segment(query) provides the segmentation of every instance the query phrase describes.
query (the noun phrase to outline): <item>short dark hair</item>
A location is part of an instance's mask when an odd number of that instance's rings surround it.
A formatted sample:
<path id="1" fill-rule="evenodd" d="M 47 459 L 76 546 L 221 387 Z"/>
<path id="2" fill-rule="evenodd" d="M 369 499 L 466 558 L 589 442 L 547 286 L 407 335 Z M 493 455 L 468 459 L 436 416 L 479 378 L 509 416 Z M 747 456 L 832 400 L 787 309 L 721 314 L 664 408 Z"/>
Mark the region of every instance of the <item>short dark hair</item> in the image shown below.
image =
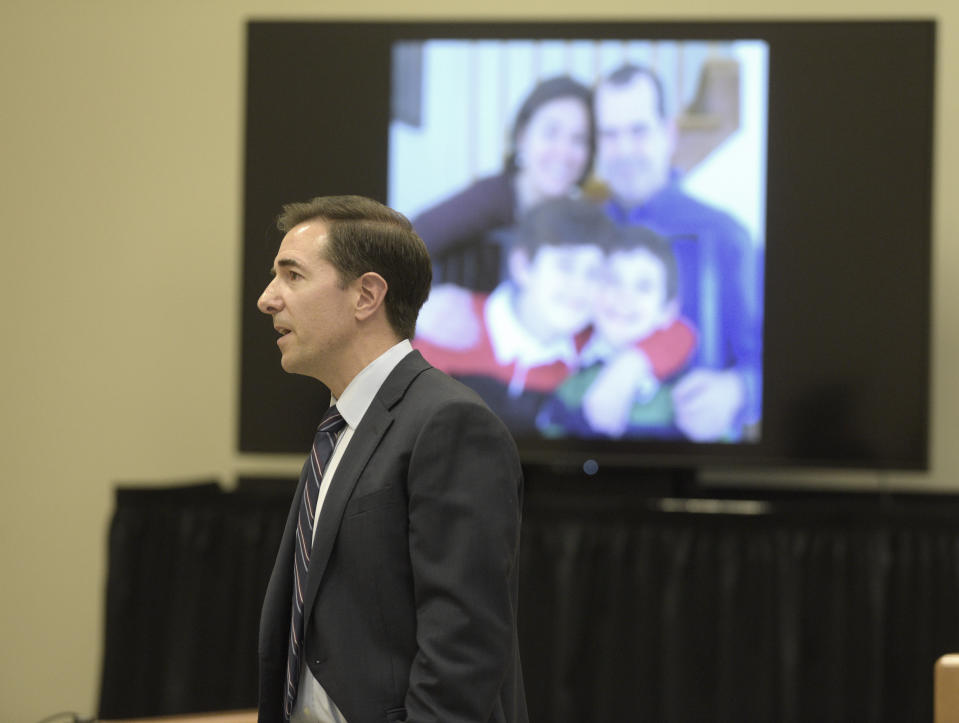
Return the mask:
<path id="1" fill-rule="evenodd" d="M 537 84 L 524 100 L 516 114 L 510 135 L 510 151 L 506 159 L 505 167 L 508 172 L 518 171 L 516 144 L 518 137 L 526 127 L 533 115 L 546 103 L 563 98 L 573 98 L 581 101 L 585 105 L 588 121 L 588 155 L 584 170 L 576 184 L 583 184 L 591 169 L 595 150 L 595 123 L 592 106 L 592 92 L 588 87 L 568 76 L 564 75 L 547 79 Z"/>
<path id="2" fill-rule="evenodd" d="M 417 316 L 428 295 L 432 279 L 432 264 L 425 243 L 413 230 L 411 223 L 404 215 L 372 199 L 354 195 L 317 197 L 305 202 L 285 204 L 277 220 L 277 228 L 284 233 L 306 221 L 323 220 L 328 226 L 327 243 L 324 248 L 324 256 L 337 270 L 344 285 L 371 271 L 383 277 L 388 285 L 384 303 L 389 324 L 401 339 L 414 337 Z"/>
<path id="3" fill-rule="evenodd" d="M 545 200 L 529 209 L 519 220 L 513 247 L 524 249 L 531 259 L 542 246 L 565 246 L 591 244 L 596 245 L 606 253 L 615 239 L 616 227 L 599 205 L 580 199 L 557 197 Z"/>
<path id="4" fill-rule="evenodd" d="M 640 77 L 647 78 L 653 85 L 657 99 L 656 106 L 659 117 L 664 120 L 667 118 L 667 110 L 663 84 L 657 73 L 647 66 L 630 63 L 626 63 L 615 69 L 604 78 L 601 84 L 617 87 L 622 87 L 630 84 Z"/>
<path id="5" fill-rule="evenodd" d="M 677 262 L 670 243 L 667 239 L 645 226 L 627 226 L 618 228 L 618 234 L 609 253 L 628 252 L 642 249 L 647 251 L 663 263 L 666 274 L 666 299 L 671 300 L 677 298 L 679 290 L 679 275 Z"/>

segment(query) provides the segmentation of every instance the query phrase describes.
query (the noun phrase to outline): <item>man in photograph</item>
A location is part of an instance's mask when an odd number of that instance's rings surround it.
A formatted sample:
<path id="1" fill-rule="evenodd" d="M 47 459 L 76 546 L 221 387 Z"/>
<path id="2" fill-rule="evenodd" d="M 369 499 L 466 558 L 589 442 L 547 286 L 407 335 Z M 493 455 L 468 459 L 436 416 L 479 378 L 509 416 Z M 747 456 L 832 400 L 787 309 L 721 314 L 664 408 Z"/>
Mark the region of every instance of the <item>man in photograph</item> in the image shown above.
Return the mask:
<path id="1" fill-rule="evenodd" d="M 604 206 L 612 219 L 622 225 L 643 225 L 669 239 L 679 266 L 681 311 L 700 332 L 699 345 L 690 369 L 676 385 L 673 394 L 675 423 L 684 435 L 695 441 L 737 441 L 759 422 L 760 393 L 761 330 L 759 324 L 761 291 L 758 258 L 745 229 L 732 216 L 685 193 L 672 163 L 677 140 L 676 126 L 667 113 L 660 79 L 648 68 L 626 64 L 605 77 L 596 88 L 594 103 L 596 122 L 596 175 L 608 186 L 611 196 Z M 622 395 L 622 388 L 610 381 L 615 394 Z M 597 426 L 609 424 L 600 419 Z"/>

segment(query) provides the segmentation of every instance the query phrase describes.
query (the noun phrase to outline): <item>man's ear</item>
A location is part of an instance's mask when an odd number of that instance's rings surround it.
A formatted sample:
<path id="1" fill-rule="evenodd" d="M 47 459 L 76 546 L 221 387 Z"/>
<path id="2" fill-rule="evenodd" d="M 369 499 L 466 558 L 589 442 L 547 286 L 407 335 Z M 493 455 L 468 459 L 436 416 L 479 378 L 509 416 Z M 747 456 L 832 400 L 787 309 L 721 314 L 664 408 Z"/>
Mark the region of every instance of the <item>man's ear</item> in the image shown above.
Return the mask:
<path id="1" fill-rule="evenodd" d="M 355 304 L 356 316 L 357 320 L 365 320 L 371 317 L 383 306 L 388 287 L 384 278 L 376 272 L 366 272 L 355 280 L 357 295 Z"/>

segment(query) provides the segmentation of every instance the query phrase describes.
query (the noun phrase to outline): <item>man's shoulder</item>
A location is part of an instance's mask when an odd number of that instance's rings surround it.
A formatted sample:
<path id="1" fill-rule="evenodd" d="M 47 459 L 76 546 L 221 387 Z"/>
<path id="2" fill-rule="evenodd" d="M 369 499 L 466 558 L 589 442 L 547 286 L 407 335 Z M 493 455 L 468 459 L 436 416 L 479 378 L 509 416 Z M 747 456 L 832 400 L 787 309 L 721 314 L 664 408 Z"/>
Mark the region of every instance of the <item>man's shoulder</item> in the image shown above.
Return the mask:
<path id="1" fill-rule="evenodd" d="M 452 408 L 477 419 L 488 418 L 495 419 L 497 423 L 502 423 L 486 402 L 474 389 L 443 371 L 426 363 L 428 367 L 419 374 L 409 388 L 403 400 L 403 411 L 417 418 L 424 420 L 443 410 L 448 414 Z"/>
<path id="2" fill-rule="evenodd" d="M 481 397 L 470 387 L 438 368 L 429 365 L 426 369 L 419 375 L 411 388 L 416 398 L 421 399 L 430 406 L 440 406 L 446 404 L 459 404 L 487 406 Z"/>
<path id="3" fill-rule="evenodd" d="M 384 403 L 389 407 L 401 402 L 414 406 L 434 406 L 457 401 L 485 405 L 481 398 L 471 389 L 434 366 L 424 358 L 419 349 L 413 349 L 394 369 L 390 376 L 381 387 L 380 394 Z"/>
<path id="4" fill-rule="evenodd" d="M 648 210 L 652 214 L 673 219 L 678 223 L 699 228 L 708 228 L 728 236 L 745 236 L 746 232 L 745 228 L 735 217 L 725 210 L 689 193 L 678 184 L 672 184 L 650 201 Z"/>

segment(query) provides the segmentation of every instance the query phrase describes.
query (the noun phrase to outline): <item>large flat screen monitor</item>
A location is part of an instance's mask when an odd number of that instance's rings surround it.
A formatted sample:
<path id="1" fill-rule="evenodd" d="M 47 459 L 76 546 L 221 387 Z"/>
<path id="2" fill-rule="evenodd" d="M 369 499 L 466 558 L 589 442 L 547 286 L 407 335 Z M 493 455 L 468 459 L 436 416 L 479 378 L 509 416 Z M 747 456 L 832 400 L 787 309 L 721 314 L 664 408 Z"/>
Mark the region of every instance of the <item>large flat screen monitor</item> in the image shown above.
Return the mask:
<path id="1" fill-rule="evenodd" d="M 434 288 L 421 316 L 414 344 L 433 364 L 472 386 L 509 425 L 528 464 L 698 467 L 727 464 L 922 469 L 928 463 L 929 289 L 935 24 L 927 21 L 728 23 L 260 23 L 249 25 L 245 198 L 244 324 L 240 447 L 248 451 L 300 451 L 308 446 L 311 423 L 321 413 L 325 390 L 280 372 L 267 320 L 259 318 L 254 305 L 280 236 L 270 226 L 282 203 L 322 194 L 358 193 L 380 199 L 409 216 L 434 258 Z M 282 410 L 281 425 L 260 423 Z"/>

